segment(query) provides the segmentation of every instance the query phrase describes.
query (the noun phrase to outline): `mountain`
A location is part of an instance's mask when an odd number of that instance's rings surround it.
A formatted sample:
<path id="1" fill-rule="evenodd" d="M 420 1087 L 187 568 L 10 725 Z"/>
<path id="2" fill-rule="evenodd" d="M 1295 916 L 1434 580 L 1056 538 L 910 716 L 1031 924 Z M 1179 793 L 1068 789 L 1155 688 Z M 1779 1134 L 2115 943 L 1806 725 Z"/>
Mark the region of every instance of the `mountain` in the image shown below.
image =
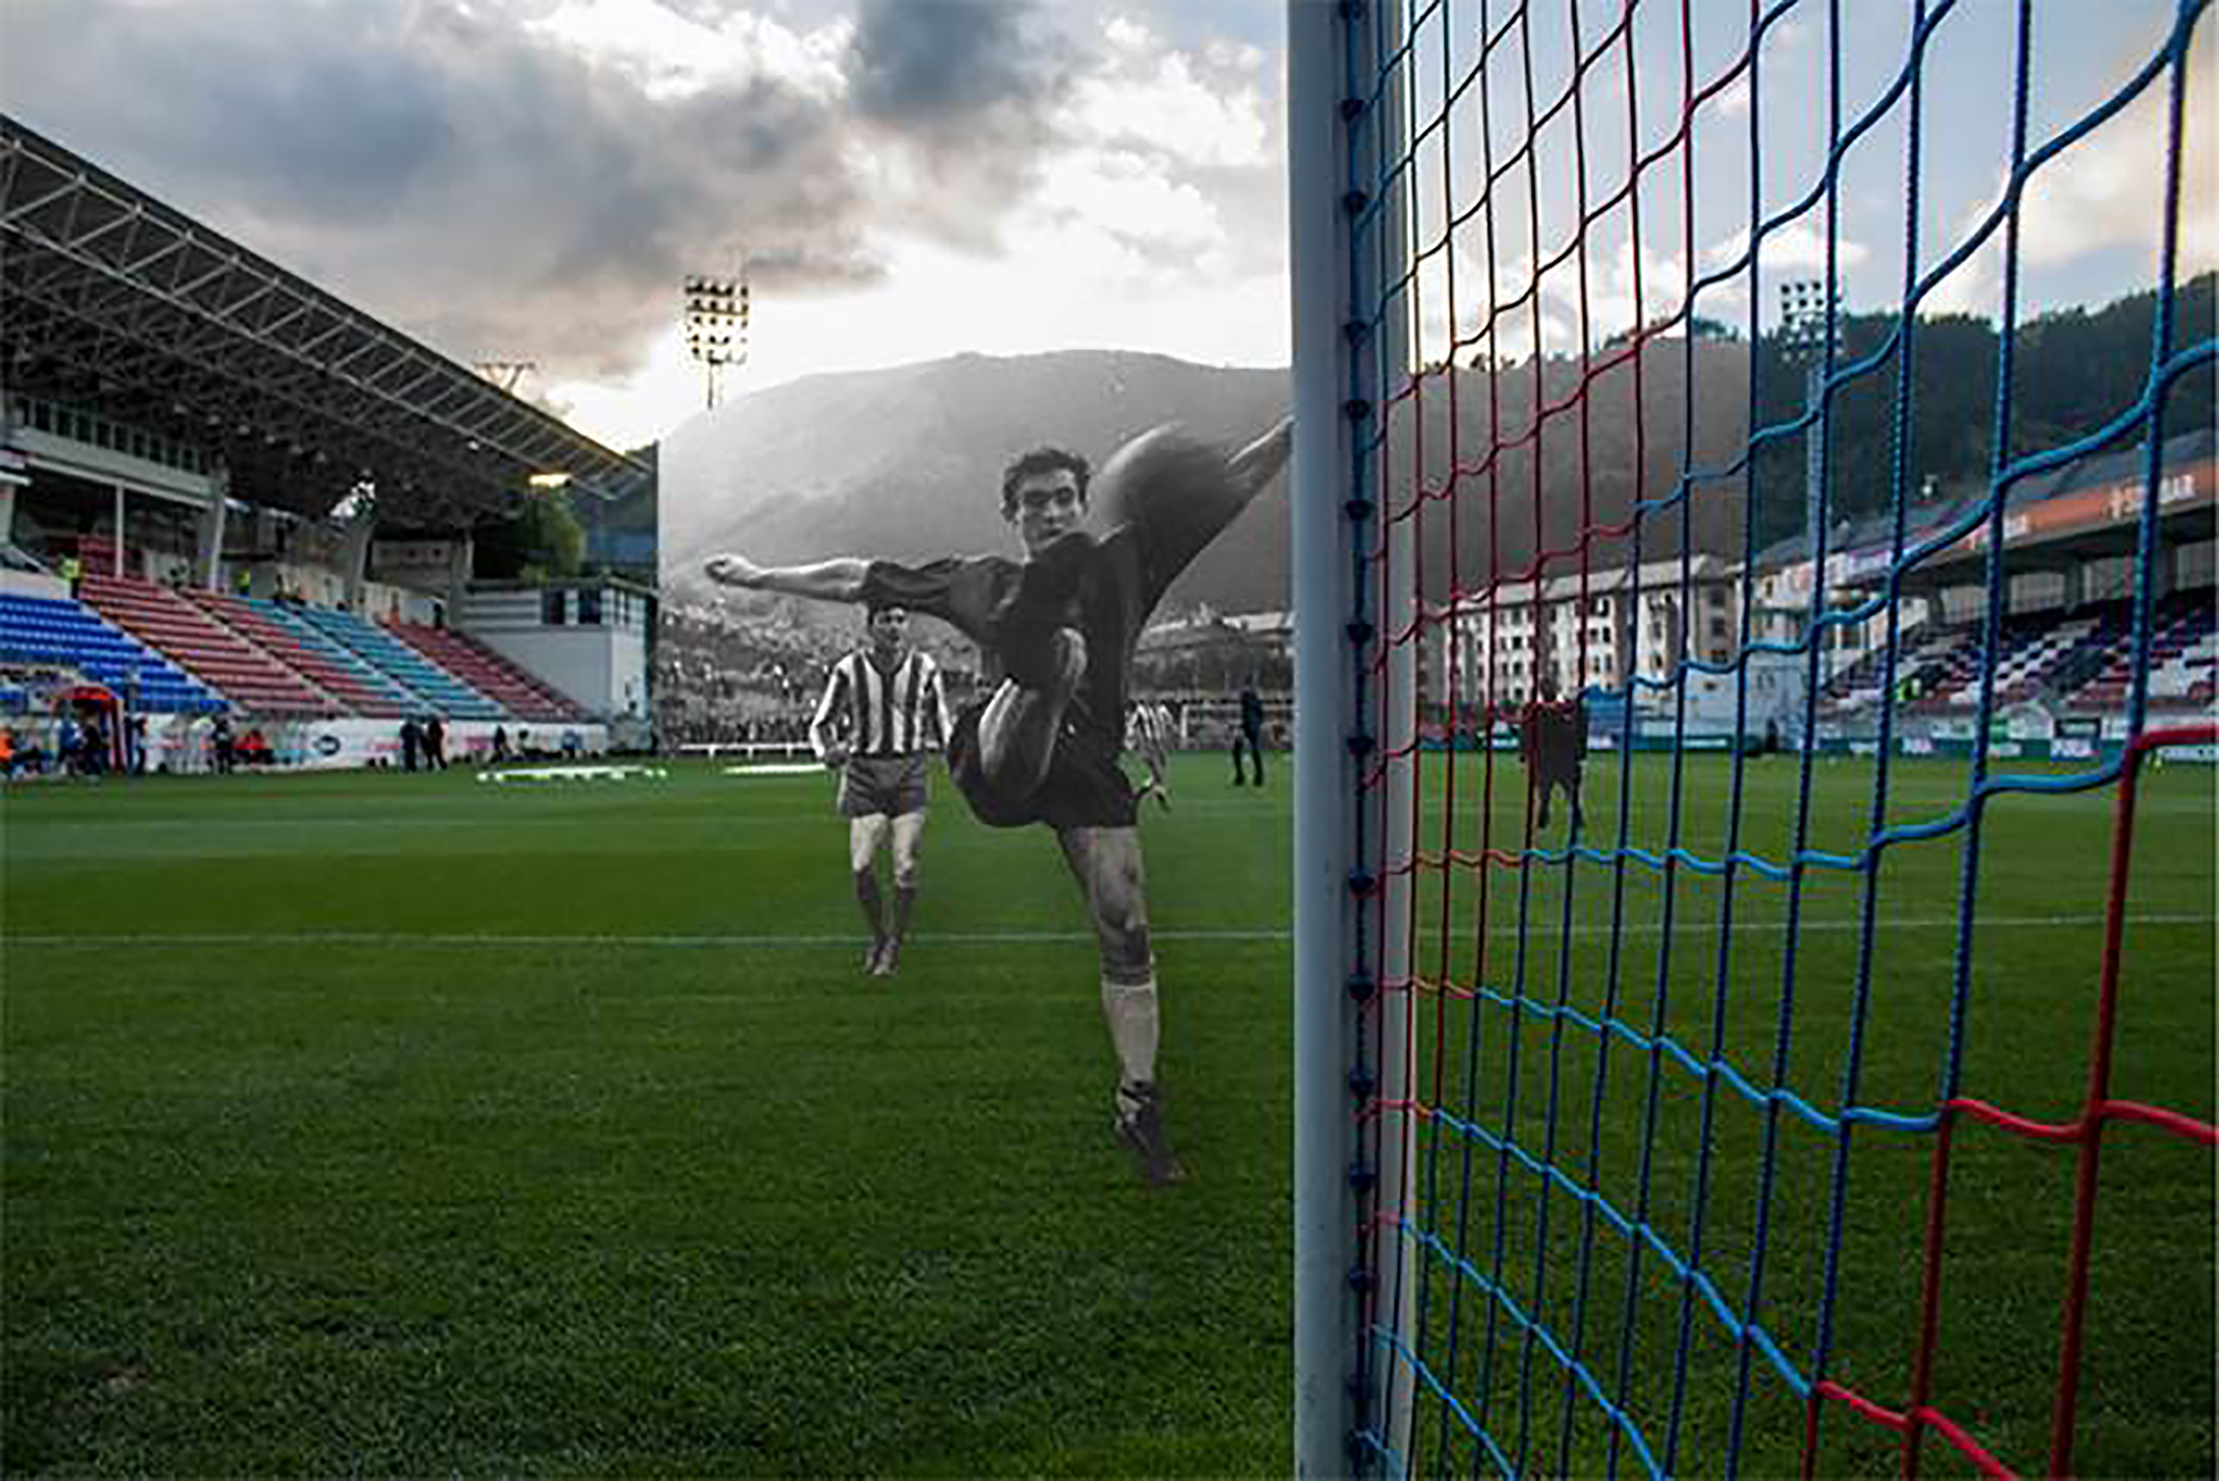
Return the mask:
<path id="1" fill-rule="evenodd" d="M 773 563 L 855 554 L 909 560 L 1016 548 L 999 510 L 1000 471 L 1019 452 L 1047 443 L 1068 447 L 1098 462 L 1123 440 L 1165 420 L 1181 420 L 1199 435 L 1232 443 L 1262 430 L 1285 410 L 1285 371 L 1203 367 L 1158 356 L 1113 352 L 1065 352 L 1008 359 L 969 355 L 888 370 L 811 377 L 744 398 L 691 421 L 664 440 L 662 456 L 662 563 L 665 592 L 698 593 L 701 558 L 727 547 Z M 1277 519 L 1259 507 L 1243 521 L 1243 538 L 1205 556 L 1189 581 L 1209 589 L 1242 576 L 1242 547 L 1285 519 L 1282 491 Z M 1254 597 L 1266 597 L 1266 583 L 1250 583 Z"/>
<path id="2" fill-rule="evenodd" d="M 1200 435 L 1233 445 L 1263 430 L 1288 408 L 1285 370 L 1207 367 L 1149 354 L 1071 351 L 1012 358 L 970 355 L 887 370 L 811 377 L 746 397 L 690 421 L 662 443 L 660 559 L 665 597 L 683 603 L 710 590 L 698 571 L 704 556 L 728 548 L 774 564 L 858 554 L 908 560 L 1016 548 L 999 510 L 999 473 L 1014 455 L 1047 442 L 1070 447 L 1098 463 L 1124 439 L 1171 419 Z M 1430 492 L 1456 485 L 1454 523 L 1447 500 L 1429 501 L 1417 523 L 1431 594 L 1485 581 L 1495 550 L 1506 578 L 1532 557 L 1537 541 L 1555 550 L 1571 544 L 1578 526 L 1625 520 L 1636 496 L 1653 500 L 1670 493 L 1680 464 L 1687 346 L 1659 339 L 1641 357 L 1644 426 L 1635 434 L 1632 360 L 1590 377 L 1582 399 L 1580 363 L 1562 358 L 1488 373 L 1470 370 L 1426 376 L 1417 416 L 1406 402 L 1394 412 L 1397 442 L 1388 459 L 1398 501 L 1406 503 L 1420 446 Z M 1169 609 L 1202 603 L 1233 612 L 1287 607 L 1290 520 L 1283 479 L 1186 573 L 1165 600 Z M 1740 549 L 1739 475 L 1696 483 L 1689 524 L 1697 549 Z M 1746 435 L 1745 403 L 1736 395 L 1705 396 L 1695 432 L 1699 463 L 1725 463 Z M 1693 347 L 1702 386 L 1745 386 L 1746 346 L 1708 340 Z M 1682 523 L 1676 511 L 1646 526 L 1644 559 L 1677 553 Z M 1489 465 L 1478 454 L 1496 440 L 1505 450 Z M 1588 558 L 1599 562 L 1614 548 L 1598 540 Z M 1551 573 L 1575 568 L 1576 555 L 1551 562 Z"/>

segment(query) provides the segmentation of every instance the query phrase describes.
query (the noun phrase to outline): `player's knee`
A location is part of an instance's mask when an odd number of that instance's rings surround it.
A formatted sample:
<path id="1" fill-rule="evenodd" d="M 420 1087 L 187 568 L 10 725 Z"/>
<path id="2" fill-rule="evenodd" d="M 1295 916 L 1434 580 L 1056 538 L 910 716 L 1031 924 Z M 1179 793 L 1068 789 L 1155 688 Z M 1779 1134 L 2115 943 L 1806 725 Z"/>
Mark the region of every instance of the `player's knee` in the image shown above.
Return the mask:
<path id="1" fill-rule="evenodd" d="M 1105 911 L 1099 923 L 1102 962 L 1105 974 L 1113 980 L 1144 980 L 1152 966 L 1152 953 L 1149 928 L 1143 911 L 1137 908 L 1111 909 Z"/>
<path id="2" fill-rule="evenodd" d="M 854 890 L 857 897 L 866 899 L 877 895 L 878 883 L 875 869 L 866 861 L 853 871 L 852 880 Z"/>
<path id="3" fill-rule="evenodd" d="M 896 857 L 893 867 L 893 879 L 896 889 L 907 891 L 915 889 L 918 875 L 918 862 L 914 855 Z"/>
<path id="4" fill-rule="evenodd" d="M 1136 935 L 1120 937 L 1104 933 L 1101 945 L 1101 970 L 1104 981 L 1123 986 L 1136 986 L 1153 981 L 1155 966 L 1146 928 L 1142 926 Z"/>

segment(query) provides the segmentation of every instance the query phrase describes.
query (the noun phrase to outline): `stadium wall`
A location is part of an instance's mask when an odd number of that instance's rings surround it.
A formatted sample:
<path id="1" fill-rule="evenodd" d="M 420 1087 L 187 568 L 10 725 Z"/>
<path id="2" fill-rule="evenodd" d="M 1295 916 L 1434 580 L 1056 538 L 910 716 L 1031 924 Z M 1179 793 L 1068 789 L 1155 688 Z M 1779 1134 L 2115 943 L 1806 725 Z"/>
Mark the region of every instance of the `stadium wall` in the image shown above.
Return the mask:
<path id="1" fill-rule="evenodd" d="M 41 572 L 0 567 L 0 594 L 18 595 L 51 600 L 63 599 L 69 595 L 67 583 L 58 577 Z"/>
<path id="2" fill-rule="evenodd" d="M 276 770 L 328 771 L 402 766 L 399 721 L 385 719 L 341 718 L 311 721 L 262 723 L 258 727 L 272 747 Z M 212 770 L 210 744 L 213 722 L 205 717 L 150 714 L 147 738 L 147 769 L 164 769 L 172 773 L 200 773 Z M 558 725 L 537 722 L 507 728 L 512 755 L 529 750 L 556 756 L 572 749 L 583 755 L 602 755 L 609 749 L 609 727 L 600 724 Z M 451 765 L 478 766 L 489 759 L 496 722 L 459 720 L 446 723 L 447 753 Z M 234 721 L 234 735 L 243 735 L 247 727 Z"/>
<path id="3" fill-rule="evenodd" d="M 654 607 L 649 594 L 622 582 L 573 587 L 521 587 L 506 589 L 475 589 L 466 596 L 456 626 L 535 675 L 593 714 L 607 717 L 646 716 L 648 705 L 646 638 Z M 590 609 L 595 620 L 583 620 Z"/>

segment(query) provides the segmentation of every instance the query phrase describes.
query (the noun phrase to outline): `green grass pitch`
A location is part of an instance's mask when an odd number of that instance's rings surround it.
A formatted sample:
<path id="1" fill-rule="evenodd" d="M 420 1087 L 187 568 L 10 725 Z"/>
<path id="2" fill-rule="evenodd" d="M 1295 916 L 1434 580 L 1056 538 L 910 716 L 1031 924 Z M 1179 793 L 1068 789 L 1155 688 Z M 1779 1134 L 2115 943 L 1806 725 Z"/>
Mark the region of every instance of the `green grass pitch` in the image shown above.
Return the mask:
<path id="1" fill-rule="evenodd" d="M 1178 761 L 1172 812 L 1147 814 L 1172 1126 L 1194 1179 L 1151 1195 L 1111 1139 L 1092 941 L 1049 836 L 979 828 L 941 780 L 914 941 L 893 983 L 867 981 L 828 778 L 739 779 L 690 763 L 660 781 L 489 786 L 460 771 L 22 786 L 0 803 L 4 871 L 4 1447 L 9 1473 L 1283 1474 L 1290 1469 L 1288 764 L 1263 792 L 1230 789 L 1219 757 Z M 2089 1471 L 2210 1474 L 2213 1350 L 2212 1158 L 2129 1126 L 2108 1137 L 2084 1458 Z M 2001 800 L 1988 824 L 1980 935 L 1964 1090 L 2024 1113 L 2067 1119 L 2081 1092 L 2110 796 Z M 2072 1177 L 2068 1153 L 1961 1133 L 1939 1404 L 2018 1466 L 2038 1467 Z M 2146 789 L 2116 1094 L 2212 1115 L 2212 771 L 2175 765 Z M 1713 1018 L 1718 885 L 1681 879 L 1675 936 L 1655 932 L 1659 880 L 1629 873 L 1619 1016 L 1666 1026 L 1759 1076 L 1776 1049 L 1784 888 L 1741 881 L 1725 1011 Z M 1584 1168 L 1594 1038 L 1490 1007 L 1474 1054 L 1461 1001 L 1427 1002 L 1422 1092 L 1540 1148 L 1553 1064 L 1559 1161 Z M 1897 850 L 1880 875 L 1885 939 L 1861 1100 L 1930 1103 L 1961 855 L 1944 840 Z M 1837 1373 L 1888 1404 L 1903 1398 L 1927 1141 L 1858 1133 Z M 1593 1008 L 1607 985 L 1611 872 L 1580 866 L 1565 946 L 1561 871 L 1489 879 L 1486 980 Z M 1471 1260 L 1521 1302 L 1571 1332 L 1580 1210 L 1557 1194 L 1544 1247 L 1532 1183 L 1474 1156 Z M 1857 933 L 1855 881 L 1814 875 L 1807 890 L 1790 1079 L 1822 1103 L 1837 1096 Z M 1765 1312 L 1788 1335 L 1814 1299 L 1822 1140 L 1793 1121 L 1782 1126 Z M 1708 1244 L 1740 1303 L 1763 1118 L 1733 1097 L 1717 1103 Z M 1494 1424 L 1546 1471 L 1565 1432 L 1561 1369 L 1522 1348 L 1504 1323 L 1486 1377 Z M 1677 1293 L 1653 1260 L 1636 1276 L 1633 1402 L 1647 1427 L 1669 1406 Z M 1668 1074 L 1660 1092 L 1652 1219 L 1685 1232 L 1702 1086 Z M 1733 1391 L 1732 1347 L 1698 1310 L 1681 1469 L 1714 1469 Z M 1477 874 L 1423 891 L 1420 967 L 1468 988 L 1478 971 Z M 1646 1057 L 1615 1048 L 1598 1174 L 1615 1202 L 1633 1198 Z M 1862 836 L 1871 773 L 1847 761 L 1817 767 L 1813 846 Z M 1744 846 L 1775 855 L 1795 809 L 1792 761 L 1750 768 Z M 1598 1233 L 1584 1350 L 1615 1355 L 1627 1276 L 1622 1239 Z M 1477 840 L 1477 758 L 1465 759 L 1452 829 L 1441 762 L 1428 763 L 1427 847 Z M 1688 764 L 1683 843 L 1715 849 L 1729 771 L 1715 757 Z M 1780 1387 L 1759 1365 L 1747 1421 L 1765 1469 L 1794 1449 Z M 1905 818 L 1948 808 L 1962 768 L 1928 762 L 1896 770 Z M 1635 842 L 1665 837 L 1669 769 L 1645 759 L 1632 774 Z M 1888 1449 L 1838 1409 L 1827 1422 L 1832 1467 L 1887 1469 Z M 1592 1406 L 1571 1405 L 1567 1455 L 1592 1470 L 1608 1445 Z M 1590 838 L 1615 833 L 1619 777 L 1604 765 L 1588 797 Z M 1496 839 L 1516 831 L 1515 767 L 1500 766 Z M 1461 1148 L 1427 1141 L 1445 1200 Z"/>

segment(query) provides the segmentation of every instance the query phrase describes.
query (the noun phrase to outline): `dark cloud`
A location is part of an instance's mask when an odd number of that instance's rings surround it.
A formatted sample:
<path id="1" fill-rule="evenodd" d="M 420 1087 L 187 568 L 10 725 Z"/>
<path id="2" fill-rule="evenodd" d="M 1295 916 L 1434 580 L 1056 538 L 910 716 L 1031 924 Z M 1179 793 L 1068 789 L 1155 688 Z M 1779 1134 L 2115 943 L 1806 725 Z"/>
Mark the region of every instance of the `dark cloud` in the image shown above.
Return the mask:
<path id="1" fill-rule="evenodd" d="M 1003 211 L 1030 192 L 1043 152 L 1057 143 L 1053 107 L 1085 62 L 1084 50 L 1053 16 L 1030 4 L 982 0 L 860 0 L 844 66 L 853 113 L 876 149 L 900 156 L 923 187 L 907 198 L 886 202 L 898 224 L 974 251 L 992 251 Z"/>
<path id="2" fill-rule="evenodd" d="M 3 0 L 0 94 L 10 112 L 142 188 L 458 358 L 533 358 L 547 381 L 628 372 L 676 315 L 682 277 L 748 262 L 758 293 L 798 296 L 851 291 L 882 276 L 877 245 L 898 231 L 987 252 L 1054 147 L 1059 103 L 1097 60 L 1098 17 L 1046 5 L 860 0 L 837 75 L 818 85 L 765 73 L 688 92 L 655 91 L 632 69 L 584 55 L 534 30 L 527 6 L 549 15 L 553 0 Z M 663 0 L 703 24 L 771 17 L 798 33 L 826 24 L 830 10 L 795 0 Z"/>
<path id="3" fill-rule="evenodd" d="M 915 125 L 936 128 L 1014 108 L 1028 112 L 1053 95 L 1060 52 L 1047 31 L 1026 25 L 1030 5 L 944 0 L 860 0 L 846 70 L 855 107 L 863 118 L 893 126 Z"/>
<path id="4" fill-rule="evenodd" d="M 535 358 L 551 379 L 628 370 L 675 314 L 681 277 L 750 260 L 763 291 L 797 294 L 850 290 L 879 276 L 871 242 L 890 220 L 975 245 L 1040 140 L 1022 132 L 965 153 L 955 137 L 908 141 L 897 122 L 898 100 L 927 85 L 919 75 L 884 76 L 887 114 L 865 126 L 844 102 L 768 74 L 676 97 L 653 97 L 635 73 L 588 59 L 535 33 L 510 9 L 450 0 L 203 0 L 190 6 L 12 0 L 0 79 L 11 112 L 143 188 L 455 355 Z M 857 174 L 857 156 L 913 150 L 927 200 L 914 207 Z M 990 111 L 1022 100 L 1014 73 L 984 104 Z M 952 91 L 937 105 L 941 121 L 959 133 Z"/>

